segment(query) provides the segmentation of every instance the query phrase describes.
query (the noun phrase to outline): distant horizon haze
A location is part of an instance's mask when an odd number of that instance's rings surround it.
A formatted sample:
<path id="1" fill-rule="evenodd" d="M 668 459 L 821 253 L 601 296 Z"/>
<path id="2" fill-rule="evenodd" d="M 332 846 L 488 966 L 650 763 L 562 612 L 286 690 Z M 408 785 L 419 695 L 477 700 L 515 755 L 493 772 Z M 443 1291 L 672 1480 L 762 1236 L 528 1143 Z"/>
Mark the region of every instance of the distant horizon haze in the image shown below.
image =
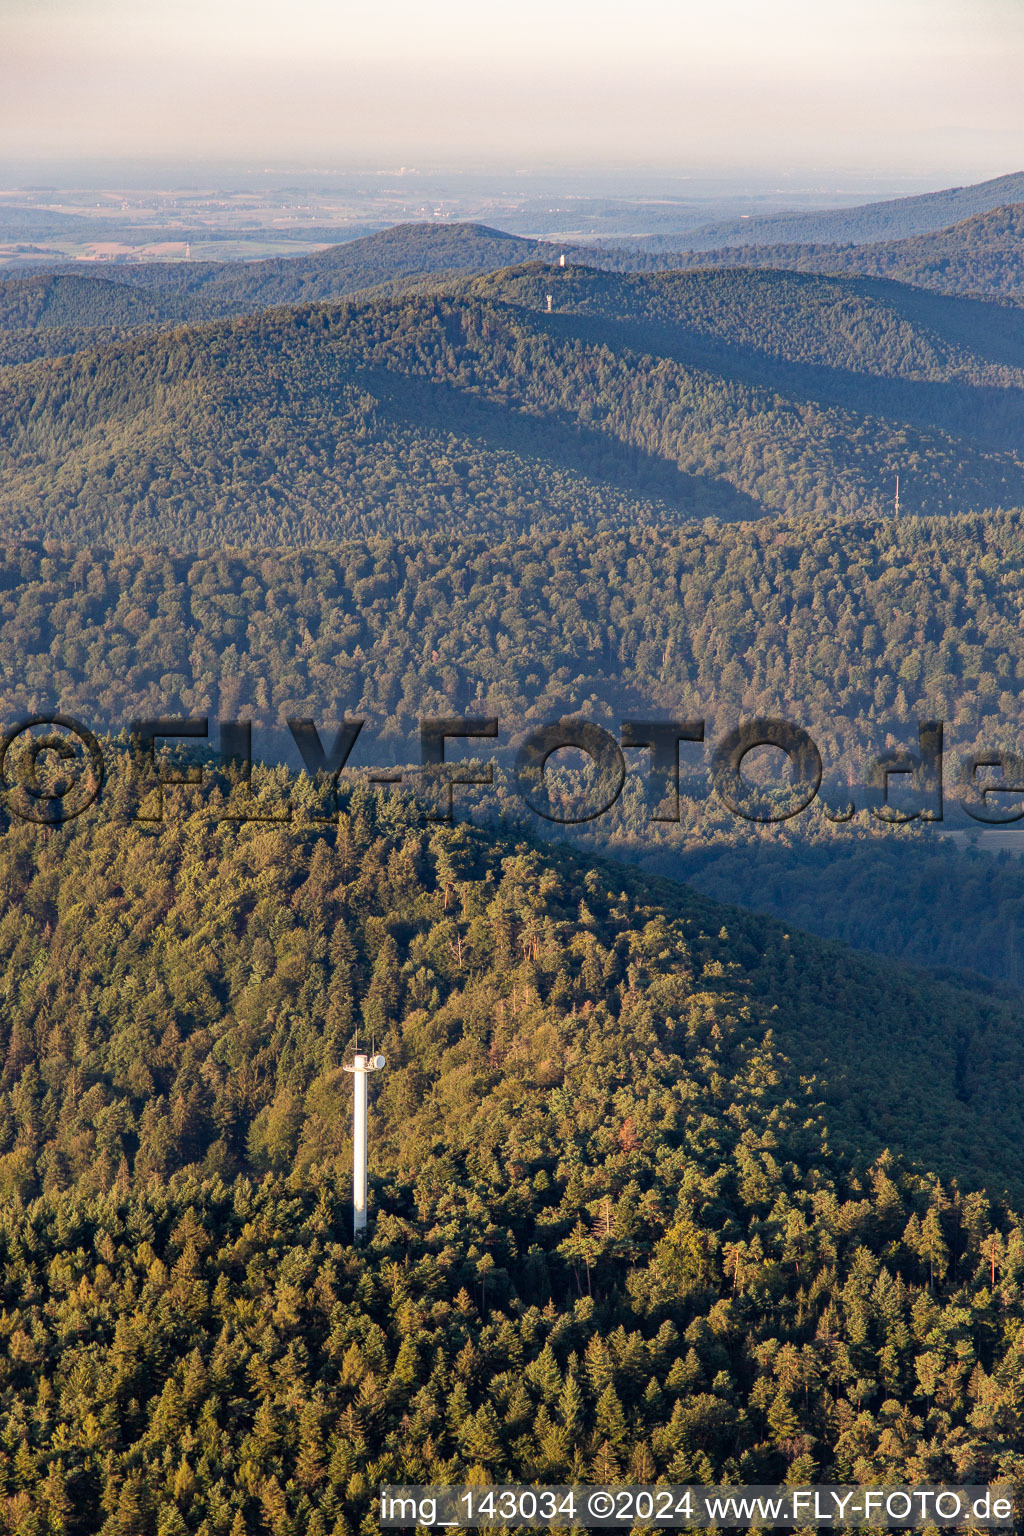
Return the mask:
<path id="1" fill-rule="evenodd" d="M 0 141 L 10 162 L 105 160 L 232 162 L 373 172 L 409 167 L 435 174 L 488 167 L 497 175 L 523 168 L 660 176 L 696 173 L 711 179 L 848 178 L 906 181 L 908 192 L 988 178 L 1024 166 L 1024 7 L 1016 0 L 868 0 L 856 7 L 811 0 L 726 0 L 714 7 L 691 0 L 642 0 L 634 6 L 568 0 L 555 11 L 533 0 L 497 14 L 462 0 L 442 0 L 428 10 L 407 0 L 386 0 L 374 7 L 300 0 L 285 8 L 270 0 L 181 0 L 174 8 L 139 0 L 0 0 Z"/>
<path id="2" fill-rule="evenodd" d="M 100 157 L 0 156 L 0 197 L 19 191 L 139 191 L 199 194 L 218 191 L 257 192 L 289 188 L 320 194 L 336 190 L 350 194 L 393 186 L 412 196 L 419 188 L 427 200 L 462 202 L 474 195 L 517 199 L 606 199 L 709 205 L 709 217 L 715 205 L 737 199 L 774 206 L 849 205 L 943 190 L 957 183 L 990 180 L 1024 167 L 999 163 L 965 179 L 949 174 L 918 175 L 873 171 L 871 167 L 820 167 L 799 173 L 786 169 L 701 175 L 694 171 L 608 165 L 590 166 L 571 162 L 530 166 L 426 161 L 415 167 L 301 163 L 296 156 L 273 163 L 268 157 L 228 160 L 198 156 Z"/>

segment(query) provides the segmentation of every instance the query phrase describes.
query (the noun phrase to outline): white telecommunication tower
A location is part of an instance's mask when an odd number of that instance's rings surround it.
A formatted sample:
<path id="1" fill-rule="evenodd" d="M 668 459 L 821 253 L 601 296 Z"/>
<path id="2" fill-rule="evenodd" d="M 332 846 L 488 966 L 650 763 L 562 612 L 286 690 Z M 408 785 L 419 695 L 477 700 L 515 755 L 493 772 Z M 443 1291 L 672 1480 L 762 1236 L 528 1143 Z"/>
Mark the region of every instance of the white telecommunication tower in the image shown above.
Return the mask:
<path id="1" fill-rule="evenodd" d="M 343 1069 L 353 1075 L 353 1238 L 357 1243 L 366 1229 L 367 1217 L 367 1074 L 382 1069 L 386 1063 L 385 1056 L 378 1054 L 369 1057 L 357 1051 L 351 1065 L 346 1065 Z"/>
<path id="2" fill-rule="evenodd" d="M 553 295 L 547 293 L 546 298 L 546 312 L 551 313 L 552 311 Z"/>

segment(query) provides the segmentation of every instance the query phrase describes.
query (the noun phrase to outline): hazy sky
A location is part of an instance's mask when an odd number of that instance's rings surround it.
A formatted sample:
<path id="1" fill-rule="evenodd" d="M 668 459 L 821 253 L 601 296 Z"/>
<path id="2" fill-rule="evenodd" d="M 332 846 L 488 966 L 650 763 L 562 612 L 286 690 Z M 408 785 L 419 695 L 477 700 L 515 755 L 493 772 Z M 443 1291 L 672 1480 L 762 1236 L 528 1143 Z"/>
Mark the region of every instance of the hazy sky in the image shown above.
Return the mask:
<path id="1" fill-rule="evenodd" d="M 476 0 L 0 0 L 0 145 L 9 157 L 89 155 L 209 156 L 338 168 L 453 164 L 641 166 L 717 172 L 851 170 L 964 180 L 1024 168 L 1024 0 L 579 0 Z"/>

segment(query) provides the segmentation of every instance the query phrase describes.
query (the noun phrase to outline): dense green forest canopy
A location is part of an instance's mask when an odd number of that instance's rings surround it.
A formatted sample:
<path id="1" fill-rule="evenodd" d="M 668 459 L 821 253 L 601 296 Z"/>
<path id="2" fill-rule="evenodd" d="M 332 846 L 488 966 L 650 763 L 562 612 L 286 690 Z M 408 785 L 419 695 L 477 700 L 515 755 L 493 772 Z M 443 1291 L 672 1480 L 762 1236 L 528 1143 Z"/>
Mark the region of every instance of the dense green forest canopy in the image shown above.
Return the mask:
<path id="1" fill-rule="evenodd" d="M 73 333 L 85 337 L 89 327 L 201 321 L 278 306 L 340 299 L 357 293 L 429 278 L 440 284 L 459 274 L 473 274 L 532 261 L 556 263 L 562 248 L 550 243 L 522 238 L 479 224 L 461 222 L 448 224 L 402 224 L 308 255 L 248 262 L 182 262 L 126 264 L 100 261 L 72 264 L 60 271 L 10 276 L 0 283 L 0 333 L 41 333 L 38 341 L 53 353 Z M 612 264 L 632 257 L 593 252 L 598 262 Z"/>
<path id="2" fill-rule="evenodd" d="M 0 283 L 0 366 L 9 366 L 43 357 L 60 356 L 86 348 L 107 345 L 141 331 L 150 330 L 174 317 L 160 299 L 136 290 L 122 282 L 78 275 L 69 272 L 16 278 Z"/>
<path id="3" fill-rule="evenodd" d="M 790 925 L 928 968 L 932 974 L 973 973 L 976 985 L 984 975 L 1003 987 L 1021 988 L 1024 977 L 1024 833 L 1018 850 L 1004 848 L 995 854 L 980 847 L 956 847 L 933 831 L 915 836 L 859 827 L 854 836 L 809 836 L 807 827 L 789 836 L 744 837 L 720 823 L 686 839 L 685 852 L 653 848 L 650 835 L 624 842 L 623 850 L 723 901 L 734 901 L 777 916 Z"/>
<path id="4" fill-rule="evenodd" d="M 0 284 L 0 330 L 18 332 L 74 327 L 84 331 L 91 327 L 126 327 L 167 318 L 158 299 L 120 282 L 69 273 L 14 278 Z"/>
<path id="5" fill-rule="evenodd" d="M 483 1477 L 565 1479 L 968 1481 L 1020 1476 L 1024 1232 L 998 1191 L 1022 1180 L 1021 1031 L 1007 1007 L 843 951 L 624 870 L 482 831 L 422 827 L 398 803 L 355 793 L 334 830 L 214 825 L 179 801 L 164 827 L 130 826 L 116 782 L 104 811 L 59 832 L 13 827 L 0 845 L 5 1010 L 0 1015 L 0 1245 L 6 1345 L 0 1365 L 3 1529 L 106 1536 L 341 1536 L 375 1529 L 370 1499 L 378 1483 Z M 372 1112 L 374 1225 L 368 1246 L 354 1251 L 348 1233 L 346 1056 L 357 1031 L 389 1057 Z"/>
<path id="6" fill-rule="evenodd" d="M 418 721 L 427 714 L 495 714 L 501 722 L 498 787 L 480 805 L 523 810 L 507 783 L 511 747 L 528 727 L 575 712 L 606 724 L 617 736 L 622 718 L 702 718 L 709 746 L 683 753 L 690 772 L 707 763 L 711 744 L 743 717 L 776 714 L 808 727 L 824 756 L 827 785 L 864 782 L 870 761 L 890 743 L 914 749 L 918 719 L 946 722 L 946 823 L 903 834 L 878 825 L 863 805 L 851 824 L 834 826 L 811 814 L 761 833 L 723 810 L 702 774 L 683 803 L 679 828 L 653 825 L 645 793 L 646 757 L 635 753 L 622 805 L 593 825 L 594 844 L 698 882 L 718 896 L 774 911 L 785 921 L 925 965 L 974 970 L 1008 985 L 1024 976 L 1024 867 L 941 845 L 942 830 L 972 825 L 958 808 L 958 765 L 974 749 L 1019 746 L 1024 675 L 1024 615 L 1019 584 L 1024 542 L 1019 518 L 1009 516 L 847 524 L 784 520 L 629 531 L 587 528 L 496 542 L 482 535 L 358 540 L 317 549 L 220 552 L 191 556 L 152 550 L 77 550 L 39 544 L 9 546 L 0 560 L 0 701 L 5 725 L 35 712 L 62 708 L 97 730 L 122 730 L 133 717 L 208 716 L 215 750 L 218 718 L 252 720 L 255 756 L 275 761 L 289 743 L 284 719 L 310 715 L 324 727 L 348 714 L 367 720 L 352 767 L 419 761 Z M 844 803 L 845 792 L 832 788 L 827 803 Z"/>
<path id="7" fill-rule="evenodd" d="M 508 790 L 508 749 L 529 725 L 577 712 L 617 730 L 625 716 L 704 718 L 708 745 L 741 717 L 779 714 L 810 729 L 826 759 L 829 797 L 857 794 L 869 760 L 887 745 L 913 746 L 918 719 L 945 720 L 949 773 L 967 751 L 1020 744 L 1024 649 L 1021 311 L 869 279 L 770 271 L 604 272 L 481 227 L 407 228 L 298 261 L 52 276 L 0 285 L 0 705 L 4 722 L 61 707 L 101 732 L 142 716 L 210 716 L 247 719 L 274 756 L 288 716 L 368 717 L 356 762 L 415 762 L 422 715 L 496 714 L 503 731 L 491 818 L 449 827 L 427 822 L 415 797 L 344 785 L 337 822 L 310 821 L 313 787 L 281 766 L 256 774 L 257 811 L 280 822 L 237 820 L 239 792 L 211 762 L 201 791 L 168 790 L 165 821 L 142 824 L 117 751 L 99 802 L 63 829 L 0 822 L 0 1534 L 33 1536 L 371 1536 L 373 1491 L 384 1480 L 977 1481 L 1024 1478 L 1024 1044 L 1018 923 L 1024 924 L 1024 863 L 951 847 L 934 825 L 884 829 L 869 814 L 751 829 L 710 798 L 695 749 L 678 827 L 653 831 L 638 757 L 613 816 L 542 845 Z M 372 1226 L 365 1248 L 351 1245 L 348 1057 L 357 1039 L 387 1053 L 372 1109 Z M 909 234 L 1017 195 L 1004 183 L 862 212 L 857 234 Z M 951 284 L 1012 257 L 1013 213 L 950 235 Z M 781 920 L 715 903 L 707 892 L 773 910 Z M 610 254 L 605 264 L 659 264 L 661 255 Z M 822 934 L 930 968 L 852 952 Z M 888 518 L 897 472 L 909 513 Z M 704 894 L 659 877 L 692 874 Z"/>
<path id="8" fill-rule="evenodd" d="M 782 243 L 862 243 L 896 240 L 932 232 L 1000 207 L 1024 202 L 1024 172 L 1015 172 L 980 183 L 840 210 L 754 215 L 730 221 L 720 221 L 686 235 L 686 244 L 695 249 L 699 243 L 711 248 L 727 245 L 770 245 Z"/>
<path id="9" fill-rule="evenodd" d="M 739 360 L 749 353 L 810 368 L 868 374 L 878 379 L 901 379 L 1019 389 L 1024 365 L 1024 311 L 1003 305 L 919 292 L 897 283 L 761 270 L 711 270 L 639 274 L 602 272 L 572 266 L 552 272 L 531 265 L 475 280 L 470 291 L 539 309 L 549 290 L 556 313 L 592 317 L 607 323 L 614 342 L 616 324 L 636 326 L 648 341 L 665 347 L 702 340 L 720 345 Z"/>
<path id="10" fill-rule="evenodd" d="M 832 270 L 861 272 L 950 293 L 1024 296 L 1024 204 L 1018 203 L 981 214 L 945 230 L 884 245 L 864 247 L 855 253 L 843 253 Z"/>
<path id="11" fill-rule="evenodd" d="M 862 514 L 889 504 L 900 471 L 905 511 L 943 512 L 1024 505 L 1024 462 L 1020 457 L 1022 343 L 1016 311 L 879 284 L 787 274 L 731 272 L 636 276 L 530 266 L 457 284 L 451 293 L 289 309 L 134 338 L 67 357 L 0 370 L 0 429 L 7 457 L 0 495 L 0 523 L 10 534 L 50 534 L 84 541 L 172 543 L 306 543 L 354 533 L 489 529 L 498 533 L 607 518 L 632 523 L 695 517 L 746 518 L 769 512 Z"/>
<path id="12" fill-rule="evenodd" d="M 89 343 L 90 328 L 99 342 L 111 338 L 111 327 L 145 327 L 157 322 L 198 322 L 280 305 L 336 300 L 375 290 L 399 293 L 411 285 L 445 286 L 460 274 L 484 273 L 533 261 L 552 267 L 562 258 L 573 264 L 626 272 L 729 267 L 773 268 L 880 277 L 954 294 L 1013 295 L 1021 290 L 1022 204 L 989 209 L 949 228 L 906 239 L 858 245 L 780 243 L 667 252 L 647 243 L 604 242 L 585 247 L 530 240 L 474 223 L 398 225 L 310 256 L 247 262 L 150 263 L 127 265 L 99 261 L 0 282 L 0 360 L 8 362 L 77 349 Z"/>
<path id="13" fill-rule="evenodd" d="M 10 1193 L 110 1189 L 120 1176 L 166 1175 L 192 1162 L 228 1175 L 300 1168 L 346 1151 L 340 1055 L 361 1026 L 392 1059 L 381 1102 L 381 1166 L 414 1172 L 416 1141 L 436 1128 L 445 1017 L 459 1061 L 473 1039 L 495 1067 L 530 1042 L 555 1050 L 546 1020 L 584 1039 L 622 980 L 645 1017 L 709 988 L 709 1028 L 733 1009 L 748 1050 L 772 1040 L 790 1056 L 784 1091 L 818 1107 L 830 1140 L 850 1155 L 874 1157 L 887 1145 L 971 1185 L 1024 1195 L 1021 1105 L 1005 1096 L 1001 1074 L 1024 1070 L 1024 1040 L 1013 1026 L 1016 1006 L 812 939 L 622 866 L 529 840 L 521 830 L 427 824 L 418 805 L 397 792 L 344 791 L 339 824 L 305 820 L 302 805 L 321 806 L 307 782 L 279 768 L 258 794 L 268 813 L 289 797 L 295 812 L 289 824 L 237 824 L 229 786 L 166 790 L 163 822 L 137 821 L 140 799 L 120 765 L 113 764 L 101 800 L 79 819 L 55 830 L 3 820 L 4 996 L 20 1003 L 0 1024 L 5 1059 L 0 1189 Z M 168 1145 L 158 1098 L 166 1090 L 167 1112 L 201 1067 L 193 1126 Z M 50 1095 L 31 1158 L 25 1153 L 26 1080 Z M 480 1129 L 458 1116 L 451 1149 L 472 1156 Z M 639 1016 L 621 1038 L 627 1056 L 648 1036 Z M 511 985 L 537 1013 L 519 1017 Z M 100 1126 L 120 1124 L 113 1139 L 94 1140 Z M 928 1086 L 919 1104 L 907 1090 L 915 1079 Z M 171 1051 L 167 1076 L 160 1064 L 161 1038 Z M 253 1077 L 244 1094 L 234 1067 Z M 146 1110 L 148 1130 L 127 1122 Z M 898 1060 L 882 1068 L 898 1038 Z"/>
<path id="14" fill-rule="evenodd" d="M 976 215 L 950 228 L 893 241 L 857 245 L 801 244 L 766 244 L 666 253 L 648 246 L 609 248 L 606 255 L 627 269 L 754 267 L 880 277 L 949 294 L 1020 298 L 1024 293 L 1024 204 L 1014 204 Z"/>
<path id="15" fill-rule="evenodd" d="M 399 292 L 422 283 L 443 286 L 457 275 L 477 273 L 531 260 L 557 262 L 560 247 L 470 223 L 403 224 L 355 239 L 313 255 L 248 262 L 157 262 L 129 264 L 98 260 L 25 275 L 12 274 L 0 283 L 0 366 L 69 353 L 169 324 L 205 321 L 281 305 L 340 299 L 373 290 Z M 592 252 L 598 265 L 636 264 L 632 254 Z M 664 265 L 664 258 L 643 258 L 645 264 Z"/>
<path id="16" fill-rule="evenodd" d="M 513 729 L 578 711 L 610 719 L 647 709 L 705 717 L 710 736 L 745 714 L 788 714 L 810 729 L 830 765 L 857 779 L 887 730 L 932 717 L 947 721 L 949 752 L 1013 743 L 1021 734 L 1024 616 L 1018 575 L 1024 556 L 1019 516 L 846 523 L 840 540 L 826 521 L 783 520 L 638 529 L 582 529 L 493 541 L 485 536 L 358 539 L 319 548 L 173 554 L 157 550 L 83 550 L 42 543 L 8 545 L 0 560 L 0 675 L 5 716 L 61 705 L 105 730 L 150 707 L 172 713 L 248 714 L 260 730 L 280 727 L 288 714 L 365 713 L 379 737 L 413 749 L 416 722 L 423 713 L 496 713 Z"/>

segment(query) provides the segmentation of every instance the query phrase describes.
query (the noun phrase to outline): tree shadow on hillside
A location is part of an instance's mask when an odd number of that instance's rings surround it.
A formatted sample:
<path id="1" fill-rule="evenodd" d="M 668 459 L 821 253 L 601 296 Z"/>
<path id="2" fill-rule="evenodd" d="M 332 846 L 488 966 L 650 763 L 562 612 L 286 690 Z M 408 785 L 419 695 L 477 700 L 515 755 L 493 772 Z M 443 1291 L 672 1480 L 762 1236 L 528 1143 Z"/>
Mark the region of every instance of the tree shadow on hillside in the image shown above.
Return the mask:
<path id="1" fill-rule="evenodd" d="M 675 463 L 595 429 L 582 426 L 565 410 L 546 409 L 544 415 L 502 405 L 447 384 L 379 369 L 358 371 L 355 376 L 379 401 L 378 416 L 398 428 L 451 433 L 476 441 L 484 448 L 512 453 L 526 460 L 540 461 L 549 469 L 576 473 L 630 497 L 657 498 L 683 518 L 715 517 L 724 521 L 756 520 L 772 514 L 769 508 L 721 478 L 682 471 Z"/>
<path id="2" fill-rule="evenodd" d="M 572 314 L 533 315 L 534 320 L 555 337 L 667 358 L 683 366 L 703 369 L 735 382 L 776 392 L 789 400 L 851 411 L 932 432 L 950 433 L 986 448 L 1018 453 L 1024 437 L 1024 390 L 950 382 L 903 379 L 825 365 L 789 361 L 753 348 L 737 346 L 681 327 L 671 329 L 601 316 L 594 319 Z M 1024 467 L 1018 485 L 1006 488 L 1016 506 L 1024 499 Z"/>

